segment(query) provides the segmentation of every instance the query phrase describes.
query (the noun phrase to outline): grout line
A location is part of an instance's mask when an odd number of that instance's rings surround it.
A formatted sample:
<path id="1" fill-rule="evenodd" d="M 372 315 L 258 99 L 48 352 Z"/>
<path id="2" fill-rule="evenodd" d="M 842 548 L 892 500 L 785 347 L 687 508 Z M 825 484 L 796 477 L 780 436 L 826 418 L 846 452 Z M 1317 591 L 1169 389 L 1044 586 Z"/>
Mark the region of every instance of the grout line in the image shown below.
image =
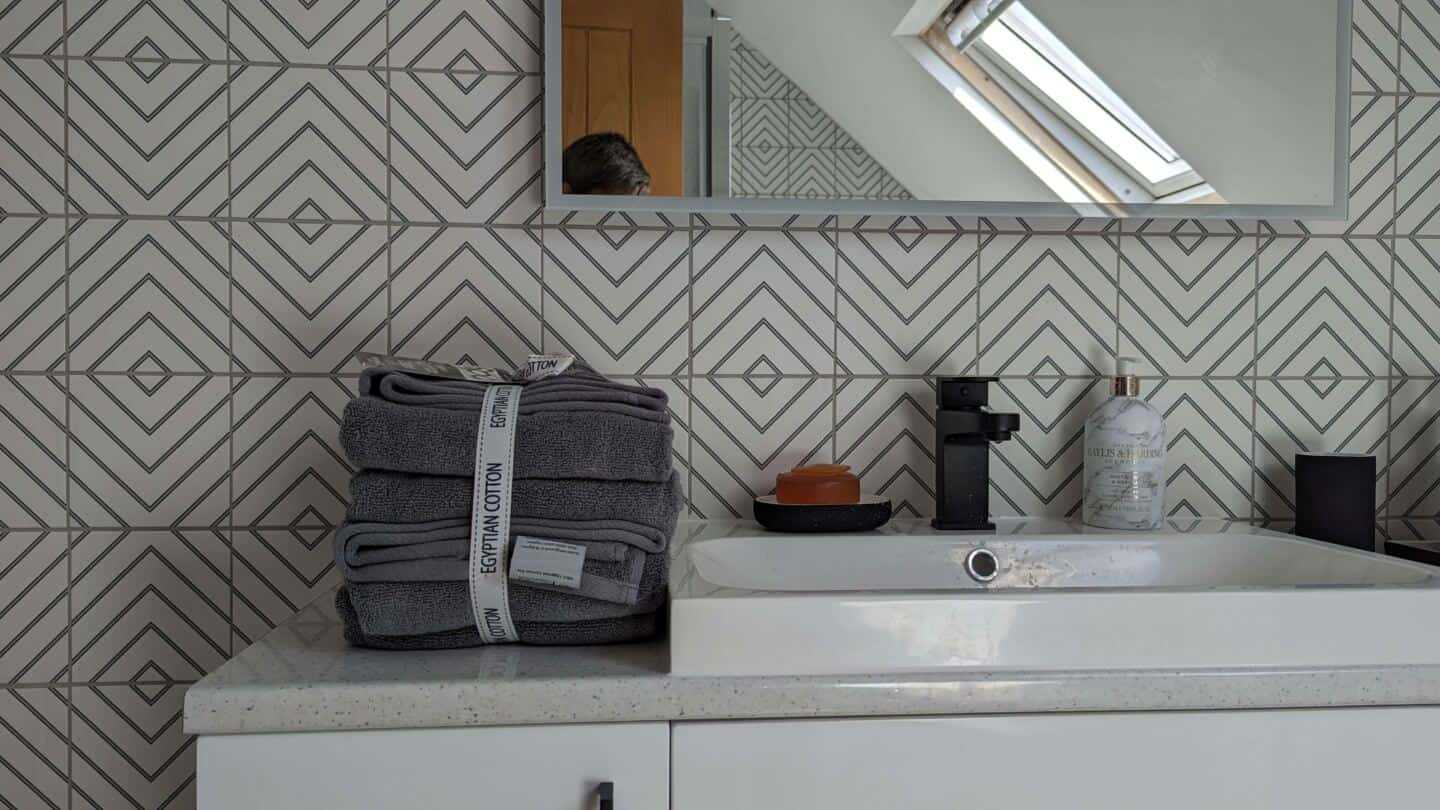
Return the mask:
<path id="1" fill-rule="evenodd" d="M 695 350 L 695 303 L 694 299 L 695 279 L 696 216 L 686 216 L 687 264 L 687 358 L 685 368 L 685 384 L 687 392 L 687 402 L 686 497 L 688 505 L 687 514 L 696 514 L 694 481 L 696 424 L 694 419 L 696 394 L 694 366 Z"/>
<path id="2" fill-rule="evenodd" d="M 101 379 L 107 378 L 156 379 L 208 379 L 212 378 L 289 380 L 293 379 L 355 381 L 360 375 L 360 371 L 324 372 L 185 371 L 169 372 L 136 372 L 101 370 L 55 371 L 23 370 L 0 370 L 0 374 L 7 378 L 33 378 L 48 377 L 58 379 L 67 377 Z M 1223 375 L 1213 374 L 1153 374 L 1149 377 L 1183 381 L 1228 381 L 1257 379 L 1272 381 L 1296 381 L 1319 380 L 1332 381 L 1423 380 L 1436 379 L 1435 375 L 1410 373 L 1359 375 L 1317 375 L 1293 374 L 1260 375 L 1249 373 Z M 831 373 L 791 373 L 769 374 L 724 373 L 694 374 L 699 379 L 755 379 L 760 378 L 801 379 L 824 378 L 897 380 L 924 380 L 944 375 L 936 373 L 872 373 L 860 372 L 842 373 L 838 371 Z M 1075 380 L 1108 377 L 1109 373 L 1064 372 L 1056 374 L 1023 374 L 1005 373 L 994 375 L 1003 380 Z M 678 371 L 670 373 L 642 373 L 638 376 L 656 379 L 684 380 L 692 374 Z M 630 371 L 621 376 L 634 376 Z"/>
<path id="3" fill-rule="evenodd" d="M 1254 280 L 1252 287 L 1252 320 L 1251 327 L 1252 361 L 1250 365 L 1251 378 L 1249 387 L 1251 404 L 1249 466 L 1250 470 L 1249 516 L 1252 521 L 1259 518 L 1259 493 L 1258 452 L 1259 444 L 1258 423 L 1259 389 L 1258 385 L 1260 314 L 1260 272 L 1263 250 L 1263 237 L 1258 222 L 1254 238 L 1254 253 L 1251 273 Z"/>
<path id="4" fill-rule="evenodd" d="M 1395 32 L 1396 36 L 1393 88 L 1393 94 L 1397 96 L 1404 95 L 1424 96 L 1429 95 L 1440 95 L 1440 93 L 1401 93 L 1401 87 L 1403 80 L 1403 67 L 1405 60 L 1405 31 L 1406 7 L 1408 0 L 1396 0 Z M 1380 93 L 1376 95 L 1389 95 L 1389 93 Z"/>
<path id="5" fill-rule="evenodd" d="M 830 430 L 830 463 L 838 463 L 838 442 L 839 409 L 838 404 L 839 382 L 839 326 L 840 318 L 839 299 L 840 281 L 839 276 L 841 253 L 839 222 L 839 216 L 830 219 L 830 238 L 832 246 L 832 307 L 831 320 L 832 324 L 831 371 L 834 376 L 831 381 L 830 404 L 831 419 Z"/>
<path id="6" fill-rule="evenodd" d="M 72 408 L 70 387 L 71 339 L 71 240 L 70 215 L 71 211 L 70 150 L 70 86 L 69 59 L 63 63 L 62 120 L 62 155 L 63 194 L 62 207 L 65 217 L 62 223 L 64 274 L 64 289 L 63 364 L 66 374 L 62 388 L 65 398 L 64 428 L 65 432 L 65 487 L 64 496 L 67 624 L 66 629 L 65 699 L 66 703 L 66 793 L 64 805 L 68 809 L 73 805 L 75 748 L 73 731 L 74 721 L 74 691 L 68 680 L 73 676 L 74 656 L 74 588 L 75 584 L 72 449 L 73 440 L 71 414 Z M 69 12 L 70 0 L 61 2 L 61 54 L 68 57 Z"/>
<path id="7" fill-rule="evenodd" d="M 1390 250 L 1390 342 L 1387 347 L 1385 373 L 1395 373 L 1395 339 L 1397 331 L 1395 324 L 1395 305 L 1400 297 L 1395 288 L 1395 281 L 1400 275 L 1400 98 L 1396 98 L 1394 108 L 1394 126 L 1395 147 L 1391 154 L 1394 181 L 1390 188 L 1392 212 L 1390 224 L 1391 239 Z M 1404 385 L 1405 380 L 1390 378 L 1385 405 L 1385 499 L 1382 503 L 1382 512 L 1388 513 L 1395 497 L 1395 396 Z M 1395 29 L 1395 91 L 1399 91 L 1404 78 L 1405 46 L 1405 0 L 1400 0 Z"/>
<path id="8" fill-rule="evenodd" d="M 987 235 L 989 241 L 1000 238 L 992 233 L 985 232 L 977 228 L 976 237 L 976 275 L 975 288 L 976 292 L 975 313 L 975 351 L 974 374 L 978 376 L 987 376 L 983 362 L 984 340 L 983 328 L 986 263 L 986 253 Z"/>
<path id="9" fill-rule="evenodd" d="M 1115 288 L 1115 306 L 1113 315 L 1115 326 L 1114 357 L 1118 358 L 1124 354 L 1124 348 L 1122 344 L 1122 331 L 1121 323 L 1123 300 L 1121 291 L 1124 275 L 1124 264 L 1123 253 L 1125 245 L 1126 229 L 1123 222 L 1116 227 L 1114 248 L 1115 258 L 1114 262 L 1115 270 L 1114 280 Z"/>
<path id="10" fill-rule="evenodd" d="M 225 223 L 227 239 L 227 338 L 229 355 L 227 362 L 232 378 L 227 388 L 228 421 L 230 433 L 227 437 L 229 468 L 227 472 L 227 519 L 233 520 L 235 505 L 235 434 L 237 429 L 235 399 L 237 382 L 233 375 L 236 369 L 235 352 L 235 288 L 234 273 L 235 241 L 233 220 Z M 225 206 L 227 217 L 233 217 L 234 180 L 233 175 L 233 120 L 234 116 L 233 91 L 234 68 L 228 62 L 232 42 L 230 32 L 231 14 L 230 3 L 226 0 L 225 6 L 226 52 L 226 142 L 225 165 L 227 190 Z M 227 636 L 227 649 L 230 655 L 235 655 L 235 569 L 234 534 L 227 530 L 225 535 L 227 543 L 227 585 L 228 595 L 227 618 L 229 625 Z"/>
<path id="11" fill-rule="evenodd" d="M 93 378 L 116 377 L 128 377 L 136 379 L 183 378 L 301 378 L 320 379 L 343 378 L 358 378 L 361 371 L 347 372 L 288 372 L 284 371 L 268 372 L 244 371 L 200 371 L 134 372 L 111 370 L 82 370 L 73 370 L 68 373 L 61 371 L 17 370 L 0 372 L 9 377 L 84 377 Z"/>
<path id="12" fill-rule="evenodd" d="M 1398 98 L 1394 103 L 1391 122 L 1392 150 L 1390 155 L 1392 183 L 1389 192 L 1392 217 L 1389 221 L 1390 243 L 1389 305 L 1388 309 L 1386 373 L 1391 376 L 1396 369 L 1395 354 L 1396 331 L 1395 316 L 1397 294 L 1396 283 L 1398 268 L 1399 198 L 1398 189 L 1400 178 L 1399 151 L 1400 127 L 1400 104 Z M 1384 496 L 1379 508 L 1382 514 L 1388 512 L 1395 494 L 1393 487 L 1395 414 L 1395 397 L 1404 383 L 1397 383 L 1392 375 L 1387 384 L 1386 401 Z M 1399 1 L 1396 35 L 1395 88 L 1398 92 L 1402 79 L 1402 68 L 1404 61 L 1405 1 Z M 1385 548 L 1381 544 L 1376 550 L 1383 553 Z"/>
<path id="13" fill-rule="evenodd" d="M 454 228 L 497 230 L 530 230 L 535 226 L 522 223 L 485 222 L 377 218 L 260 217 L 98 212 L 79 212 L 65 215 L 67 219 L 90 221 L 158 221 L 163 222 L 276 224 L 281 225 L 301 224 L 367 226 L 395 225 L 400 226 L 425 226 L 439 229 Z M 6 212 L 7 217 L 40 219 L 55 218 L 54 215 L 36 212 Z M 608 230 L 613 228 L 600 228 L 581 226 L 564 226 L 568 229 Z M 667 230 L 660 228 L 636 228 L 631 230 Z"/>
<path id="14" fill-rule="evenodd" d="M 192 686 L 198 680 L 164 680 L 146 679 L 133 681 L 73 681 L 69 680 L 50 682 L 20 682 L 0 683 L 0 690 L 25 690 L 40 689 L 51 690 L 63 687 L 102 688 L 127 687 L 134 685 L 167 686 Z"/>
<path id="15" fill-rule="evenodd" d="M 975 295 L 974 318 L 974 357 L 972 367 L 975 375 L 979 376 L 983 374 L 981 363 L 982 340 L 981 331 L 983 309 L 982 304 L 982 281 L 984 270 L 985 241 L 978 226 L 974 232 L 975 262 Z"/>
<path id="16" fill-rule="evenodd" d="M 478 229 L 504 231 L 566 230 L 578 231 L 683 232 L 685 228 L 648 225 L 587 224 L 516 222 L 491 222 L 390 218 L 373 219 L 362 218 L 264 217 L 98 212 L 68 212 L 59 218 L 50 212 L 6 212 L 6 217 L 39 219 L 60 218 L 76 220 L 190 222 L 196 223 L 309 224 L 360 226 L 380 226 Z M 1440 234 L 1402 233 L 1393 227 L 1377 233 L 1301 233 L 1275 231 L 1274 238 L 1356 241 L 1440 240 Z M 1108 238 L 1106 231 L 1032 230 L 996 228 L 976 232 L 994 236 L 1065 236 L 1081 238 Z M 710 231 L 773 233 L 825 233 L 831 226 L 746 228 L 734 225 L 705 227 Z M 1134 234 L 1137 238 L 1160 239 L 1178 236 L 1226 237 L 1235 234 L 1207 232 L 1202 230 L 1180 230 L 1154 233 Z M 964 234 L 962 230 L 918 230 L 898 228 L 894 229 L 842 229 L 849 233 Z M 1258 220 L 1266 223 L 1278 220 Z"/>
<path id="17" fill-rule="evenodd" d="M 218 523 L 210 525 L 129 525 L 107 524 L 60 526 L 8 526 L 0 529 L 0 536 L 8 534 L 31 534 L 60 533 L 70 530 L 79 535 L 84 535 L 98 532 L 111 533 L 168 533 L 181 534 L 190 533 L 251 532 L 326 531 L 339 527 L 333 525 L 317 524 L 261 524 L 255 525 Z"/>
<path id="18" fill-rule="evenodd" d="M 293 531 L 332 531 L 337 526 L 317 525 L 268 525 L 256 526 L 234 525 L 186 526 L 130 526 L 104 525 L 80 527 L 74 530 L 81 536 L 95 533 L 114 534 L 212 534 L 222 532 L 245 533 L 287 533 Z M 37 535 L 49 533 L 59 534 L 65 531 L 65 527 L 8 527 L 0 531 L 4 535 Z M 1383 520 L 1419 520 L 1436 521 L 1440 518 L 1433 514 L 1395 513 L 1383 511 L 1377 517 Z M 1215 515 L 1200 517 L 1204 519 L 1222 519 L 1244 521 L 1248 519 Z M 1171 380 L 1156 378 L 1154 388 Z M 1270 519 L 1257 515 L 1254 519 L 1265 520 Z M 1048 515 L 1038 514 L 1030 517 L 1043 517 Z M 1278 519 L 1293 520 L 1292 517 Z"/>
<path id="19" fill-rule="evenodd" d="M 386 304 L 384 328 L 385 334 L 385 350 L 387 355 L 394 355 L 394 338 L 393 319 L 394 311 L 393 288 L 394 262 L 394 230 L 392 222 L 395 212 L 393 188 L 394 167 L 393 160 L 393 144 L 394 140 L 392 98 L 394 89 L 389 70 L 389 45 L 391 41 L 390 27 L 393 5 L 387 2 L 384 12 L 385 62 L 385 128 L 386 138 L 385 147 L 386 279 L 385 284 Z"/>
<path id="20" fill-rule="evenodd" d="M 296 62 L 268 60 L 249 60 L 241 58 L 214 59 L 185 57 L 137 57 L 87 54 L 58 56 L 45 54 L 5 53 L 2 58 L 29 61 L 61 61 L 98 63 L 187 65 L 210 66 L 229 65 L 233 66 L 290 69 L 308 69 L 351 72 L 389 72 L 407 74 L 435 74 L 473 76 L 528 77 L 543 78 L 543 72 L 435 67 L 398 67 L 341 63 Z M 231 43 L 227 43 L 227 54 Z"/>

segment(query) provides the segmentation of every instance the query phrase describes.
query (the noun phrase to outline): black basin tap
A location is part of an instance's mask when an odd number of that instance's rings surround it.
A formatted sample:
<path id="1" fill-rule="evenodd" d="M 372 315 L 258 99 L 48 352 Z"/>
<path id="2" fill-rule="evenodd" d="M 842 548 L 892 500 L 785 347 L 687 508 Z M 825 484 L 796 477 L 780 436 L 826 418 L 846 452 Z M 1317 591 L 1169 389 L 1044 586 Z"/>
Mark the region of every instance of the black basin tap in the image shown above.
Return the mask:
<path id="1" fill-rule="evenodd" d="M 931 525 L 940 530 L 995 530 L 989 514 L 989 444 L 1008 440 L 1019 427 L 1019 414 L 992 412 L 988 406 L 988 385 L 997 378 L 979 377 L 954 377 L 937 379 L 936 450 L 936 516 Z"/>

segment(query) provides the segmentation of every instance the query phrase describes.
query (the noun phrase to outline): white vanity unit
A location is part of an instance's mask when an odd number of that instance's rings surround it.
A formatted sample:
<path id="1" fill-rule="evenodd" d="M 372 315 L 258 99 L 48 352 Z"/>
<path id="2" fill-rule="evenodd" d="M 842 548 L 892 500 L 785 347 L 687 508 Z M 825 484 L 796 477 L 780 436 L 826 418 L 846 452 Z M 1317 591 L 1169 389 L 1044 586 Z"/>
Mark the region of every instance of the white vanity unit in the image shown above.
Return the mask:
<path id="1" fill-rule="evenodd" d="M 670 641 L 603 648 L 500 647 L 435 653 L 390 653 L 347 648 L 328 600 L 322 599 L 195 686 L 186 695 L 186 730 L 199 736 L 199 808 L 532 808 L 536 810 L 707 810 L 817 808 L 1284 808 L 1423 807 L 1440 801 L 1430 768 L 1440 741 L 1440 584 L 1436 569 L 1223 523 L 1197 521 L 1154 534 L 1095 534 L 1064 523 L 1016 521 L 992 535 L 934 534 L 915 523 L 850 538 L 774 536 L 740 523 L 689 523 L 676 543 Z M 995 574 L 975 561 L 977 549 L 994 555 Z"/>

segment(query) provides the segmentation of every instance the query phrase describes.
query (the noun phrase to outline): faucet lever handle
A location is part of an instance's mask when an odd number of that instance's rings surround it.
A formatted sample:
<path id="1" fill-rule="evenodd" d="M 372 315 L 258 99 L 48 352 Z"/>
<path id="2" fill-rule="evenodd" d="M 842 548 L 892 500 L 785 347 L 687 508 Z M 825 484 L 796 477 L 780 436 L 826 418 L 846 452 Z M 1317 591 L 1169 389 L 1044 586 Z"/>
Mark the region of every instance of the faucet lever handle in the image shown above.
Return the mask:
<path id="1" fill-rule="evenodd" d="M 979 410 L 988 406 L 988 384 L 999 379 L 994 377 L 946 377 L 937 379 L 937 400 L 941 410 Z"/>

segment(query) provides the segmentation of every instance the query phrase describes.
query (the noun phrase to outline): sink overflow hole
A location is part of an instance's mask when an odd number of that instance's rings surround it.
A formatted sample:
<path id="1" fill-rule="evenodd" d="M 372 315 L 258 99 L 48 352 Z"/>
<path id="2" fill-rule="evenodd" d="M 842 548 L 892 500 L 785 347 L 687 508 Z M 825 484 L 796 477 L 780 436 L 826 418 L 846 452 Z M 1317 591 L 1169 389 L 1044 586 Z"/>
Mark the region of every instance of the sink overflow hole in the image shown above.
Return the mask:
<path id="1" fill-rule="evenodd" d="M 995 579 L 999 571 L 999 565 L 998 560 L 994 553 L 982 548 L 971 551 L 965 561 L 965 568 L 970 577 L 977 582 L 987 583 Z"/>

